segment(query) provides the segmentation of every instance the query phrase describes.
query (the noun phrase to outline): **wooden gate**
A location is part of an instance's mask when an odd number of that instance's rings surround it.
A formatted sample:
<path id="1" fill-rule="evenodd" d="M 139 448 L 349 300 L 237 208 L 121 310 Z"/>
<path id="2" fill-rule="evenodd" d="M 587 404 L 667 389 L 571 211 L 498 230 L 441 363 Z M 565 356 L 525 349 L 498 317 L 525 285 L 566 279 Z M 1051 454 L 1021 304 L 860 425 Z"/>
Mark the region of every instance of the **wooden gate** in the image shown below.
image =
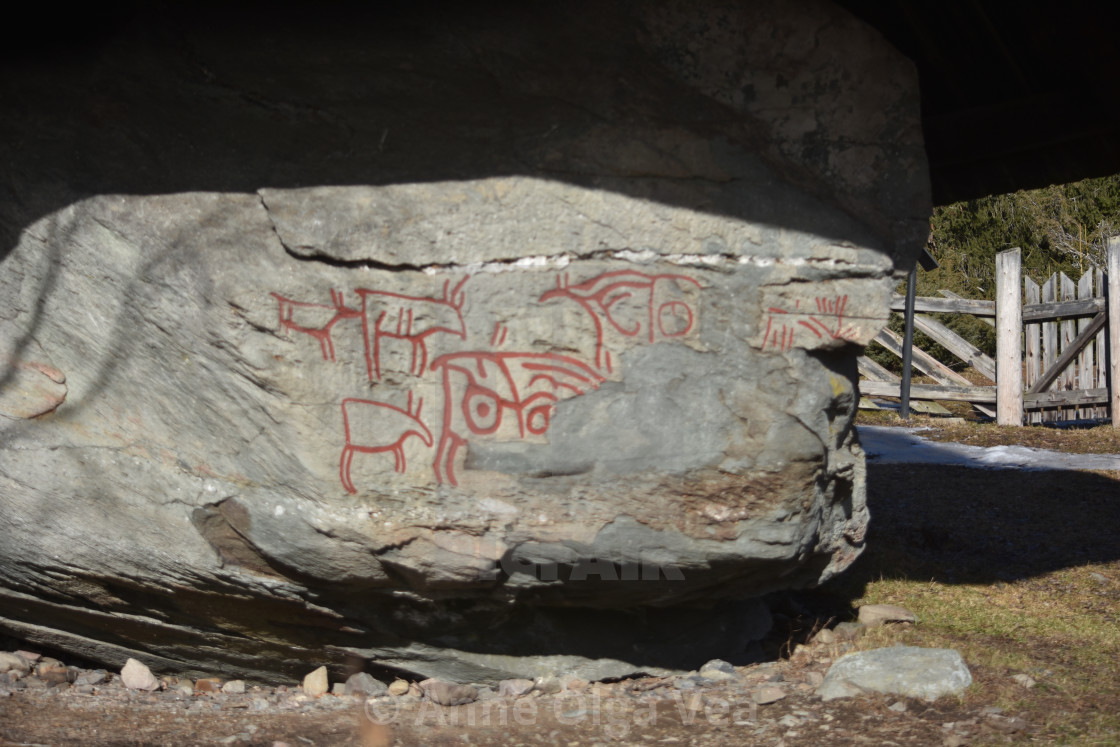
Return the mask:
<path id="1" fill-rule="evenodd" d="M 916 297 L 914 326 L 994 383 L 990 386 L 976 386 L 916 347 L 913 351 L 913 367 L 935 379 L 938 385 L 913 385 L 908 396 L 915 400 L 964 400 L 988 415 L 994 414 L 1000 425 L 1111 417 L 1114 427 L 1120 426 L 1120 356 L 1110 352 L 1120 350 L 1120 236 L 1109 240 L 1106 271 L 1092 269 L 1075 282 L 1059 272 L 1040 285 L 1021 275 L 1021 254 L 1018 248 L 997 254 L 997 301 L 966 300 L 944 290 L 945 298 Z M 996 326 L 997 354 L 994 361 L 936 320 L 917 312 L 968 313 Z M 859 357 L 861 394 L 900 397 L 900 379 L 865 357 Z M 903 353 L 901 338 L 886 329 L 875 340 L 900 357 Z M 891 310 L 902 311 L 906 308 L 903 296 L 894 296 Z"/>

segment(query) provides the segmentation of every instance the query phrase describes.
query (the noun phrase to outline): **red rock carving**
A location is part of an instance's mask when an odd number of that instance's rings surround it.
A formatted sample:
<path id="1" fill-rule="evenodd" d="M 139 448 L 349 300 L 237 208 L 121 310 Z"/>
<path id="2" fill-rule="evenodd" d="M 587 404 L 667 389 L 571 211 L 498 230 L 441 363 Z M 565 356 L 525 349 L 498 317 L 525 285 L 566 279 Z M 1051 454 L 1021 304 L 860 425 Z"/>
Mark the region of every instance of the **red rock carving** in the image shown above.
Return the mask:
<path id="1" fill-rule="evenodd" d="M 426 339 L 435 334 L 447 334 L 465 339 L 466 331 L 462 313 L 464 298 L 462 288 L 470 276 L 466 276 L 449 292 L 450 280 L 445 281 L 442 298 L 412 296 L 385 291 L 366 289 L 356 289 L 363 302 L 362 312 L 367 366 L 370 381 L 380 380 L 380 359 L 381 339 L 387 338 L 408 340 L 412 346 L 410 373 L 418 375 L 423 374 L 427 361 Z"/>
<path id="2" fill-rule="evenodd" d="M 548 429 L 558 401 L 580 395 L 598 387 L 606 380 L 587 364 L 572 357 L 550 353 L 461 352 L 441 355 L 432 362 L 431 370 L 442 369 L 444 395 L 443 428 L 433 468 L 437 481 L 457 485 L 454 464 L 458 449 L 467 443 L 469 435 L 484 436 L 498 434 L 500 429 L 510 438 L 524 438 L 528 435 L 541 435 Z M 506 422 L 503 430 L 503 415 L 511 412 L 516 420 Z"/>
<path id="3" fill-rule="evenodd" d="M 635 337 L 645 331 L 651 344 L 659 339 L 681 337 L 692 331 L 695 325 L 695 312 L 687 301 L 676 298 L 664 300 L 668 293 L 681 291 L 686 284 L 702 287 L 696 279 L 680 274 L 649 274 L 631 270 L 619 270 L 605 273 L 575 285 L 569 285 L 566 276 L 558 276 L 556 289 L 548 290 L 539 299 L 540 303 L 555 298 L 568 298 L 581 305 L 592 317 L 596 330 L 595 366 L 610 373 L 613 369 L 610 352 L 605 349 L 605 332 L 610 328 L 626 337 Z M 626 304 L 632 297 L 637 304 Z"/>
<path id="4" fill-rule="evenodd" d="M 339 320 L 362 317 L 362 311 L 344 306 L 342 292 L 330 290 L 332 300 L 331 305 L 296 301 L 274 292 L 270 294 L 278 300 L 279 327 L 282 331 L 292 330 L 312 336 L 319 341 L 324 360 L 335 361 L 335 355 L 332 337 L 332 328 Z"/>
<path id="5" fill-rule="evenodd" d="M 856 330 L 850 326 L 844 328 L 843 317 L 848 299 L 847 294 L 833 298 L 821 297 L 816 298 L 817 315 L 809 315 L 808 320 L 800 319 L 795 323 L 805 328 L 819 338 L 850 340 L 855 338 L 857 334 Z M 793 345 L 797 327 L 790 323 L 783 321 L 775 325 L 775 315 L 785 315 L 792 312 L 776 307 L 769 307 L 766 331 L 763 338 L 763 350 L 768 347 L 776 348 L 783 352 L 788 351 Z M 794 314 L 799 312 L 800 301 L 796 301 Z"/>
<path id="6" fill-rule="evenodd" d="M 420 419 L 423 400 L 418 400 L 413 411 L 413 394 L 409 393 L 407 410 L 387 403 L 348 397 L 341 402 L 345 437 L 345 445 L 341 454 L 339 471 L 342 484 L 349 493 L 357 492 L 350 475 L 351 465 L 355 452 L 371 454 L 393 452 L 395 470 L 402 474 L 407 467 L 403 448 L 404 443 L 411 435 L 418 438 L 430 448 L 434 442 L 432 434 Z"/>

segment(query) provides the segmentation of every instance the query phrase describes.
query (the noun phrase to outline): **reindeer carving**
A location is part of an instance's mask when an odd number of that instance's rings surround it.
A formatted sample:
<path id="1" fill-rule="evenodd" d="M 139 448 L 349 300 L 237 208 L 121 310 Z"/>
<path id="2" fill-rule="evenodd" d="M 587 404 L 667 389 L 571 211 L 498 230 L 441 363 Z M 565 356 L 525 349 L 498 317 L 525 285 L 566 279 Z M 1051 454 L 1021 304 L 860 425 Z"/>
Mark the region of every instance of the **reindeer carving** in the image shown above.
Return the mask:
<path id="1" fill-rule="evenodd" d="M 381 341 L 385 338 L 408 340 L 412 347 L 410 373 L 419 375 L 424 373 L 427 362 L 427 339 L 436 334 L 446 334 L 465 339 L 466 331 L 462 313 L 464 298 L 462 287 L 470 277 L 466 276 L 450 290 L 450 280 L 444 282 L 442 298 L 412 296 L 385 291 L 366 289 L 355 290 L 361 297 L 367 368 L 370 381 L 381 380 Z"/>
<path id="2" fill-rule="evenodd" d="M 417 400 L 414 411 L 412 395 L 410 391 L 406 410 L 383 402 L 353 398 L 347 398 L 342 401 L 342 410 L 345 435 L 345 444 L 340 457 L 340 478 L 343 486 L 350 493 L 357 492 L 350 475 L 352 459 L 355 452 L 370 454 L 393 452 L 395 472 L 402 473 L 407 469 L 403 443 L 410 437 L 417 437 L 429 448 L 435 443 L 432 434 L 420 419 L 423 399 Z"/>
<path id="3" fill-rule="evenodd" d="M 296 301 L 274 292 L 270 294 L 278 300 L 279 328 L 284 331 L 291 330 L 312 336 L 319 341 L 324 360 L 336 360 L 332 336 L 332 328 L 338 322 L 345 319 L 362 317 L 362 311 L 345 306 L 342 292 L 331 289 L 331 305 Z"/>
<path id="4" fill-rule="evenodd" d="M 539 299 L 540 303 L 555 298 L 565 298 L 575 301 L 591 315 L 596 331 L 595 364 L 598 369 L 613 372 L 610 352 L 605 348 L 607 332 L 625 337 L 635 337 L 644 332 L 650 343 L 663 339 L 681 337 L 692 331 L 695 325 L 695 313 L 685 293 L 689 286 L 702 287 L 694 278 L 678 274 L 650 274 L 629 270 L 619 270 L 605 273 L 576 285 L 569 284 L 565 275 L 557 277 L 557 288 L 547 291 Z"/>
<path id="5" fill-rule="evenodd" d="M 548 429 L 558 401 L 580 395 L 599 387 L 605 379 L 587 364 L 569 356 L 547 353 L 462 352 L 441 355 L 432 362 L 431 370 L 442 369 L 444 396 L 442 432 L 433 468 L 437 481 L 458 485 L 454 472 L 457 451 L 472 437 L 487 437 L 502 440 L 514 440 L 543 435 Z"/>

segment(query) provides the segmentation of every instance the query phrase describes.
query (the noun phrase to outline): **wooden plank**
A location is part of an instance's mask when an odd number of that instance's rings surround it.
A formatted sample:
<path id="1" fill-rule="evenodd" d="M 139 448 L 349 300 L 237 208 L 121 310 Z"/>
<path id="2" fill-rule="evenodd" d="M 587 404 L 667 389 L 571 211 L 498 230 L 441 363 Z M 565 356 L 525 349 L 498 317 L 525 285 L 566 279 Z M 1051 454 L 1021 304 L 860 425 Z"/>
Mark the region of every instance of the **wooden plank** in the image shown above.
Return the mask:
<path id="1" fill-rule="evenodd" d="M 1076 359 L 1080 353 L 1093 339 L 1104 326 L 1107 320 L 1106 314 L 1102 313 L 1095 316 L 1084 332 L 1069 344 L 1058 359 L 1039 379 L 1031 388 L 1029 393 L 1033 394 L 1046 391 Z"/>
<path id="2" fill-rule="evenodd" d="M 1024 395 L 1024 403 L 1026 407 L 1035 409 L 1047 407 L 1070 406 L 1076 406 L 1102 403 L 1109 401 L 1109 390 L 1102 388 L 1087 390 L 1053 391 L 1037 393 L 1029 393 Z"/>
<path id="3" fill-rule="evenodd" d="M 927 313 L 966 313 L 978 316 L 994 317 L 994 302 L 984 300 L 964 299 L 959 297 L 952 298 L 915 297 L 915 311 Z M 905 311 L 905 297 L 894 293 L 891 300 L 891 309 L 895 311 Z"/>
<path id="4" fill-rule="evenodd" d="M 1094 387 L 1094 351 L 1095 337 L 1089 341 L 1076 360 L 1076 383 L 1073 389 L 1088 389 Z M 1077 293 L 1078 299 L 1087 299 L 1093 297 L 1093 271 L 1089 270 L 1083 274 L 1077 283 Z M 1077 331 L 1079 336 L 1084 333 L 1091 321 L 1085 318 L 1078 318 L 1077 323 Z M 1078 411 L 1078 418 L 1090 418 L 1094 416 L 1092 408 L 1083 408 Z"/>
<path id="5" fill-rule="evenodd" d="M 911 389 L 911 398 L 926 400 L 957 401 L 963 401 L 975 403 L 995 403 L 997 398 L 997 387 L 936 386 L 932 385 L 912 384 Z M 859 381 L 860 393 L 864 395 L 895 397 L 899 397 L 899 385 L 885 382 Z"/>
<path id="6" fill-rule="evenodd" d="M 1060 301 L 1056 299 L 1047 302 L 1044 295 L 1043 303 L 1023 305 L 1023 321 L 1043 321 L 1061 318 L 1091 317 L 1103 310 L 1105 306 L 1104 298 L 1095 298 L 1084 300 L 1078 300 Z"/>
<path id="7" fill-rule="evenodd" d="M 985 303 L 991 303 L 993 312 L 991 316 L 981 316 L 977 314 L 972 314 L 975 316 L 981 321 L 992 327 L 995 325 L 994 318 L 994 302 L 989 302 L 985 301 Z M 958 300 L 967 300 L 952 291 L 942 289 L 938 292 L 947 298 Z"/>
<path id="8" fill-rule="evenodd" d="M 915 347 L 911 349 L 913 358 L 912 363 L 915 368 L 945 385 L 956 384 L 970 386 L 972 382 L 941 363 L 920 349 Z M 897 356 L 901 358 L 903 342 L 901 337 L 884 327 L 874 339 L 885 348 Z"/>
<path id="9" fill-rule="evenodd" d="M 1106 264 L 1107 269 L 1109 350 L 1109 373 L 1110 404 L 1113 428 L 1120 428 L 1120 236 L 1109 237 Z"/>
<path id="10" fill-rule="evenodd" d="M 1043 371 L 1050 370 L 1058 356 L 1057 347 L 1057 325 L 1052 321 L 1048 321 L 1042 324 L 1042 353 L 1040 357 L 1041 366 Z M 1056 301 L 1057 285 L 1057 277 L 1056 272 L 1043 283 L 1041 290 L 1042 298 L 1044 303 L 1052 303 Z M 1047 422 L 1055 420 L 1057 416 L 1053 410 L 1042 414 L 1042 420 Z"/>
<path id="11" fill-rule="evenodd" d="M 994 382 L 995 378 L 995 363 L 991 358 L 953 331 L 933 318 L 925 315 L 916 315 L 915 320 L 915 326 L 932 339 L 944 347 L 960 359 L 974 367 L 981 374 Z"/>
<path id="12" fill-rule="evenodd" d="M 915 400 L 911 402 L 911 409 L 915 412 L 926 414 L 942 416 L 952 416 L 951 412 L 937 403 L 932 401 L 927 401 Z M 897 406 L 884 406 L 885 403 L 877 402 L 867 397 L 861 397 L 858 406 L 859 409 L 866 410 L 893 410 L 897 411 Z"/>
<path id="13" fill-rule="evenodd" d="M 857 356 L 857 364 L 860 375 L 871 380 L 898 383 L 900 378 L 873 360 L 865 356 Z"/>
<path id="14" fill-rule="evenodd" d="M 1041 351 L 1041 325 L 1037 323 L 1024 323 L 1024 340 L 1026 361 L 1024 386 L 1029 389 L 1040 377 L 1042 372 L 1040 359 Z M 1031 279 L 1024 276 L 1024 299 L 1026 305 L 1040 303 L 1040 287 Z M 1035 424 L 1040 423 L 1042 419 L 1041 414 L 1037 412 L 1028 412 L 1027 416 L 1028 422 Z"/>
<path id="15" fill-rule="evenodd" d="M 1095 382 L 1090 384 L 1090 388 L 1108 388 L 1108 363 L 1107 346 L 1108 330 L 1103 330 L 1097 335 L 1096 346 L 1096 375 Z M 1097 267 L 1094 271 L 1094 285 L 1098 295 L 1105 296 L 1107 289 L 1104 271 Z M 1096 407 L 1095 418 L 1104 418 L 1108 416 L 1108 405 Z"/>
<path id="16" fill-rule="evenodd" d="M 1076 336 L 1076 320 L 1065 316 L 1060 323 L 1061 349 L 1064 354 L 1072 345 Z M 1076 284 L 1063 271 L 1059 276 L 1059 284 L 1063 301 L 1076 300 Z M 1060 375 L 1060 389 L 1069 390 L 1076 388 L 1075 366 L 1068 365 L 1074 361 L 1068 360 L 1065 368 Z M 1076 413 L 1063 413 L 1064 419 L 1072 419 L 1076 418 Z"/>
<path id="17" fill-rule="evenodd" d="M 996 259 L 996 274 L 997 290 L 996 294 L 997 370 L 997 424 L 1002 425 L 1023 425 L 1022 344 L 1021 250 L 1016 248 L 998 253 Z"/>

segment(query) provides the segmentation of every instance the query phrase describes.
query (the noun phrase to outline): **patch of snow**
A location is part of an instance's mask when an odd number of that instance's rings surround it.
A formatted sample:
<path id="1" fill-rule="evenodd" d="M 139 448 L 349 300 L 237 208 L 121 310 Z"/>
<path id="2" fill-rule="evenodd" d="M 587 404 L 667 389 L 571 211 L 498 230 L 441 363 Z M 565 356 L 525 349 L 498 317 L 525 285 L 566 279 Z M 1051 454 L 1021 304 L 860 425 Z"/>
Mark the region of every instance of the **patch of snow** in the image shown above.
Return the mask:
<path id="1" fill-rule="evenodd" d="M 915 434 L 924 429 L 877 426 L 856 426 L 869 463 L 880 464 L 925 464 L 952 465 L 999 469 L 1073 469 L 1120 470 L 1120 454 L 1071 454 L 1018 446 L 981 447 L 949 442 L 931 442 Z"/>

